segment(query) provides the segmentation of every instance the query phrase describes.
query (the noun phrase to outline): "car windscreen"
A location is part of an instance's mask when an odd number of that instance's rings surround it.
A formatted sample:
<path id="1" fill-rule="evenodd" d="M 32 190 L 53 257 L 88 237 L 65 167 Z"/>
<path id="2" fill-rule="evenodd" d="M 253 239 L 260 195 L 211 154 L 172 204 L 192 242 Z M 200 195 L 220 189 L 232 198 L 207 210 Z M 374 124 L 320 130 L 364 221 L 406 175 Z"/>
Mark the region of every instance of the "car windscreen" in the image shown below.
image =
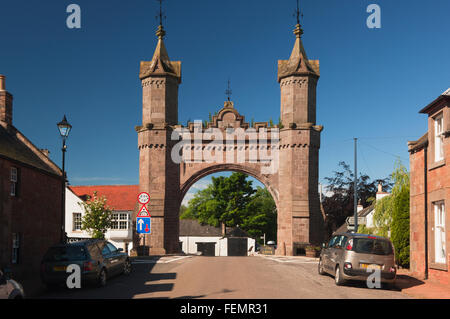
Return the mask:
<path id="1" fill-rule="evenodd" d="M 391 244 L 389 241 L 381 239 L 363 238 L 353 238 L 353 250 L 358 253 L 372 254 L 379 255 L 390 255 L 393 253 Z"/>
<path id="2" fill-rule="evenodd" d="M 69 261 L 84 260 L 86 257 L 86 252 L 84 246 L 67 246 L 65 247 L 53 247 L 48 250 L 44 257 L 44 261 L 49 262 Z"/>

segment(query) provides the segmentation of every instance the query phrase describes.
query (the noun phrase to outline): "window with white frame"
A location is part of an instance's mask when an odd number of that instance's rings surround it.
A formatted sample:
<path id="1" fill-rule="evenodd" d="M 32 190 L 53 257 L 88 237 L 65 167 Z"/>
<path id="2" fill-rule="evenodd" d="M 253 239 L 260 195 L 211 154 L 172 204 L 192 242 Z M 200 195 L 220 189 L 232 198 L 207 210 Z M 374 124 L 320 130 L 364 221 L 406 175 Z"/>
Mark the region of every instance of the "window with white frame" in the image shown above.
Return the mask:
<path id="1" fill-rule="evenodd" d="M 80 213 L 73 213 L 73 231 L 81 231 L 82 225 L 82 214 Z"/>
<path id="2" fill-rule="evenodd" d="M 434 224 L 435 250 L 435 262 L 437 263 L 446 264 L 446 250 L 445 217 L 445 205 L 443 201 L 434 203 L 435 220 Z"/>
<path id="3" fill-rule="evenodd" d="M 113 212 L 111 229 L 116 230 L 127 230 L 129 227 L 129 221 L 130 215 L 127 213 L 114 213 Z"/>
<path id="4" fill-rule="evenodd" d="M 439 161 L 444 159 L 443 137 L 443 118 L 442 114 L 440 114 L 434 119 L 435 139 L 435 161 Z"/>
<path id="5" fill-rule="evenodd" d="M 11 167 L 10 178 L 10 195 L 13 196 L 17 196 L 17 192 L 18 174 L 18 169 L 15 167 Z"/>

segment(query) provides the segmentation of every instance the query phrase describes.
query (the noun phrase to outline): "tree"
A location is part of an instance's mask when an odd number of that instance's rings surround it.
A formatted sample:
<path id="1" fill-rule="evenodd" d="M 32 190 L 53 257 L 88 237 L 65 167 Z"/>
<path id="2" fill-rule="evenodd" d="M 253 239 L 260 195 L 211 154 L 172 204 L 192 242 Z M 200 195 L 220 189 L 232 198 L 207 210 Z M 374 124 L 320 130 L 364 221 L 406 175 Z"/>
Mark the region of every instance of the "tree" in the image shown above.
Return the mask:
<path id="1" fill-rule="evenodd" d="M 404 267 L 409 267 L 410 237 L 410 180 L 408 171 L 403 165 L 400 160 L 397 160 L 394 166 L 394 170 L 391 176 L 394 185 L 390 196 L 385 197 L 376 203 L 374 217 L 375 233 L 381 236 L 390 237 L 394 245 L 397 264 Z"/>
<path id="2" fill-rule="evenodd" d="M 242 225 L 240 225 L 250 236 L 257 239 L 257 241 L 261 241 L 260 237 L 266 234 L 266 240 L 277 240 L 277 212 L 276 205 L 271 195 L 267 189 L 259 187 L 258 186 L 256 192 L 253 196 L 247 207 Z"/>
<path id="3" fill-rule="evenodd" d="M 104 235 L 111 226 L 112 220 L 112 211 L 106 204 L 106 198 L 104 197 L 99 198 L 96 191 L 93 195 L 92 199 L 89 195 L 87 201 L 80 204 L 83 207 L 85 212 L 82 218 L 82 225 L 81 229 L 86 231 L 90 234 L 92 238 L 104 239 Z"/>
<path id="4" fill-rule="evenodd" d="M 226 226 L 233 227 L 237 225 L 242 225 L 243 221 L 243 212 L 245 212 L 247 204 L 251 201 L 251 196 L 255 191 L 252 186 L 252 182 L 247 180 L 247 176 L 242 173 L 234 173 L 229 177 L 212 177 L 212 183 L 207 188 L 196 193 L 193 198 L 189 203 L 188 208 L 185 213 L 181 218 L 187 218 L 196 219 L 202 223 L 208 224 L 217 227 L 223 222 Z"/>
<path id="5" fill-rule="evenodd" d="M 240 173 L 234 173 L 229 177 L 224 177 L 212 178 L 212 183 L 206 188 L 196 193 L 193 199 L 191 199 L 185 212 L 180 214 L 180 219 L 193 219 L 197 220 L 201 223 L 211 225 L 217 227 L 223 222 L 226 226 L 231 227 L 239 226 L 251 236 L 258 239 L 265 233 L 267 239 L 276 240 L 277 215 L 275 203 L 270 193 L 264 188 L 253 189 L 252 182 L 247 180 L 247 175 Z"/>
<path id="6" fill-rule="evenodd" d="M 334 176 L 325 178 L 327 184 L 326 188 L 332 195 L 324 198 L 322 203 L 326 216 L 325 225 L 328 236 L 345 222 L 346 218 L 354 215 L 354 174 L 349 165 L 344 162 L 339 163 L 340 170 L 334 172 Z M 362 174 L 357 178 L 358 195 L 358 199 L 364 207 L 369 206 L 375 199 L 376 194 L 378 187 L 380 182 L 385 190 L 389 190 L 392 186 L 388 178 L 382 179 L 371 180 L 368 175 Z"/>

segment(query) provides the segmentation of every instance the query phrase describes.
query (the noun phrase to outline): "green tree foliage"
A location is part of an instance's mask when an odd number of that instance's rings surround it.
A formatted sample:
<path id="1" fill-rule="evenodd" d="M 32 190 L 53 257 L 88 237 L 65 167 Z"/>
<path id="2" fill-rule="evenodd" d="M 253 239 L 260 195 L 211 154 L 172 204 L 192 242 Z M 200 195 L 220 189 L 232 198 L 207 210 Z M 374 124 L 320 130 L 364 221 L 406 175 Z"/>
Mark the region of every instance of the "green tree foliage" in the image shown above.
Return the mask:
<path id="1" fill-rule="evenodd" d="M 88 197 L 87 201 L 83 202 L 79 205 L 84 208 L 85 213 L 83 214 L 82 221 L 82 225 L 81 229 L 86 231 L 90 234 L 92 238 L 104 239 L 104 236 L 107 230 L 111 227 L 112 219 L 112 211 L 106 204 L 106 197 L 97 197 L 97 192 L 94 192 L 93 197 L 94 198 Z"/>
<path id="2" fill-rule="evenodd" d="M 331 196 L 325 197 L 322 204 L 326 215 L 326 220 L 325 225 L 328 236 L 339 227 L 344 224 L 347 217 L 354 215 L 354 174 L 349 165 L 344 162 L 340 162 L 339 165 L 340 169 L 334 172 L 334 176 L 325 178 L 327 186 L 326 188 L 328 192 L 331 192 Z M 392 185 L 389 180 L 389 178 L 381 179 L 371 180 L 369 176 L 361 174 L 357 179 L 358 195 L 358 200 L 360 200 L 363 207 L 367 207 L 374 201 L 379 183 L 381 183 L 385 190 L 389 190 Z"/>
<path id="3" fill-rule="evenodd" d="M 390 236 L 395 248 L 396 258 L 397 264 L 404 267 L 409 267 L 410 257 L 409 255 L 410 249 L 410 183 L 409 174 L 407 170 L 402 164 L 400 160 L 397 160 L 394 167 L 394 170 L 391 176 L 394 185 L 390 196 L 385 197 L 377 202 L 375 206 L 374 221 L 376 229 L 376 234 L 383 236 Z"/>
<path id="4" fill-rule="evenodd" d="M 212 183 L 206 188 L 197 192 L 189 202 L 188 206 L 184 213 L 180 213 L 180 218 L 185 219 L 193 219 L 197 220 L 201 223 L 211 225 L 217 227 L 223 222 L 226 226 L 231 227 L 238 226 L 250 234 L 250 236 L 257 238 L 265 233 L 267 238 L 274 240 L 276 239 L 276 206 L 270 193 L 265 189 L 258 187 L 257 190 L 253 189 L 252 182 L 247 180 L 247 175 L 240 173 L 234 173 L 229 177 L 212 177 Z"/>
<path id="5" fill-rule="evenodd" d="M 257 239 L 257 241 L 262 242 L 261 237 L 266 233 L 266 241 L 272 240 L 276 241 L 277 237 L 277 212 L 275 203 L 271 195 L 267 189 L 259 187 L 258 186 L 256 192 L 253 196 L 247 207 L 245 214 L 244 221 L 241 226 L 250 236 Z"/>

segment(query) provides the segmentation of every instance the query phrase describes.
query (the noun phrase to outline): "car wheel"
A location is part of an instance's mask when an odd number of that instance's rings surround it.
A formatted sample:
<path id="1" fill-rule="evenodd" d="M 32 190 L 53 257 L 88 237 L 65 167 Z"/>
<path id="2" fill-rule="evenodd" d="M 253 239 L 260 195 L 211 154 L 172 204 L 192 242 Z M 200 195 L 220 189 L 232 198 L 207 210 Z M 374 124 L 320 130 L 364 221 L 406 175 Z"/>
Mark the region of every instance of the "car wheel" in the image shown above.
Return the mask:
<path id="1" fill-rule="evenodd" d="M 341 271 L 339 265 L 336 267 L 335 274 L 335 282 L 337 286 L 340 286 L 344 284 L 345 282 L 345 281 L 342 277 Z"/>
<path id="2" fill-rule="evenodd" d="M 124 264 L 124 268 L 123 273 L 124 275 L 128 275 L 132 272 L 131 266 L 132 268 L 130 260 L 126 260 Z"/>
<path id="3" fill-rule="evenodd" d="M 318 267 L 318 273 L 321 275 L 325 275 L 325 270 L 324 272 L 323 265 L 321 257 L 319 260 Z"/>
<path id="4" fill-rule="evenodd" d="M 107 275 L 105 269 L 102 269 L 99 275 L 98 280 L 98 286 L 100 287 L 104 287 L 106 285 Z"/>

